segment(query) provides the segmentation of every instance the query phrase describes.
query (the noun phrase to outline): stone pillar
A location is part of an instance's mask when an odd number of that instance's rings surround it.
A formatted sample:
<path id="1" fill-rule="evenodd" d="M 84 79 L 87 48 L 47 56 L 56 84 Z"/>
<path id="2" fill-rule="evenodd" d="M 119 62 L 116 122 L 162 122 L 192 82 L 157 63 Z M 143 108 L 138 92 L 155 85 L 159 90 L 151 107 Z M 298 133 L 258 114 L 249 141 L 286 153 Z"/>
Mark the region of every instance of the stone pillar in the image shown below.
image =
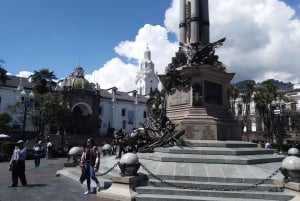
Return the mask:
<path id="1" fill-rule="evenodd" d="M 186 4 L 186 0 L 180 0 L 180 16 L 179 21 L 180 19 L 179 26 L 179 43 L 183 44 L 186 43 L 186 13 L 185 8 Z"/>
<path id="2" fill-rule="evenodd" d="M 199 33 L 200 33 L 199 28 L 199 0 L 191 0 L 191 38 L 190 43 L 193 43 L 200 42 Z"/>
<path id="3" fill-rule="evenodd" d="M 210 42 L 209 29 L 209 15 L 208 0 L 200 0 L 200 5 L 201 13 L 199 15 L 201 19 L 200 18 L 201 23 L 201 27 L 200 32 L 199 31 L 201 41 L 200 42 L 201 45 L 205 45 L 209 43 Z"/>

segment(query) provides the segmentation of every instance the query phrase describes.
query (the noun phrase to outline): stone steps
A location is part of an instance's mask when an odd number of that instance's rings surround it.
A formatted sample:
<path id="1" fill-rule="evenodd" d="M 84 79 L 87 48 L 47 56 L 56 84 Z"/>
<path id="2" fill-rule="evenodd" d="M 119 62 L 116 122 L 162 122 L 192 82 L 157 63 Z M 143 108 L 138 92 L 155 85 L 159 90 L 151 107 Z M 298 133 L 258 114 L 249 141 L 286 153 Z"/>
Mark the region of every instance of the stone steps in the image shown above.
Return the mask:
<path id="1" fill-rule="evenodd" d="M 137 187 L 135 191 L 139 194 L 136 197 L 136 201 L 155 200 L 160 200 L 164 199 L 171 200 L 222 200 L 226 199 L 237 200 L 277 200 L 284 201 L 289 200 L 293 198 L 293 196 L 287 195 L 280 192 L 253 191 L 234 191 L 212 190 L 198 190 L 182 189 L 167 187 L 141 186 L 143 187 Z"/>
<path id="2" fill-rule="evenodd" d="M 138 153 L 139 160 L 140 159 L 144 159 L 156 161 L 167 162 L 188 163 L 202 163 L 223 164 L 241 164 L 245 165 L 250 164 L 255 164 L 273 162 L 280 162 L 283 160 L 284 156 L 274 156 L 269 154 L 251 155 L 234 156 L 232 155 L 204 155 L 188 154 L 184 154 L 162 153 L 158 153 L 156 152 L 150 155 L 148 154 Z"/>
<path id="3" fill-rule="evenodd" d="M 268 154 L 273 154 L 273 150 L 269 150 L 258 148 L 247 148 L 249 147 L 243 148 L 233 148 L 213 147 L 187 147 L 183 148 L 174 146 L 176 147 L 166 148 L 155 148 L 155 152 L 166 153 L 183 154 L 187 154 L 206 155 L 249 155 Z"/>
<path id="4" fill-rule="evenodd" d="M 254 185 L 262 180 L 257 180 L 256 182 L 252 183 L 248 183 L 228 182 L 223 181 L 217 182 L 202 182 L 198 181 L 178 180 L 163 180 L 167 183 L 174 186 L 179 186 L 177 187 L 185 189 L 183 188 L 198 190 L 204 189 L 207 190 L 216 190 L 221 189 L 225 191 L 234 190 L 232 189 L 241 190 L 253 190 L 257 191 L 276 192 L 282 192 L 283 190 L 282 188 L 276 185 L 270 183 L 258 185 L 259 186 Z M 151 179 L 149 179 L 149 183 L 151 186 L 160 187 L 166 187 L 167 185 L 157 180 Z"/>
<path id="5" fill-rule="evenodd" d="M 257 144 L 249 142 L 239 141 L 225 141 L 207 140 L 186 140 L 188 146 L 197 147 L 227 147 L 236 148 L 249 147 L 247 148 L 253 147 L 257 147 Z"/>
<path id="6" fill-rule="evenodd" d="M 240 164 L 244 165 L 253 164 L 267 163 L 274 162 L 281 162 L 285 156 L 281 155 L 273 154 L 273 150 L 267 150 L 262 148 L 258 148 L 256 144 L 254 143 L 239 141 L 224 141 L 202 140 L 192 140 L 190 141 L 186 141 L 188 146 L 181 147 L 175 146 L 167 148 L 159 147 L 154 149 L 154 153 L 151 154 L 147 153 L 138 153 L 138 157 L 141 159 L 157 161 L 165 162 L 188 163 L 199 163 L 232 164 Z"/>
<path id="7" fill-rule="evenodd" d="M 273 150 L 267 150 L 260 148 L 254 143 L 235 141 L 192 140 L 187 142 L 188 146 L 182 147 L 155 148 L 154 153 L 137 153 L 141 166 L 138 173 L 148 175 L 149 181 L 147 186 L 140 186 L 134 189 L 137 193 L 136 197 L 136 201 L 143 201 L 178 200 L 182 201 L 203 200 L 241 201 L 286 200 L 290 200 L 294 197 L 281 191 L 280 187 L 274 185 L 274 181 L 281 180 L 283 177 L 278 170 L 285 156 L 273 154 Z M 115 159 L 111 158 L 102 158 L 100 167 L 108 169 L 114 164 Z M 271 180 L 254 188 L 251 187 L 272 175 Z M 109 174 L 119 174 L 117 169 Z M 163 183 L 160 182 L 157 178 L 161 179 Z M 166 182 L 172 185 L 165 185 Z"/>
<path id="8" fill-rule="evenodd" d="M 232 198 L 216 197 L 198 196 L 188 196 L 170 195 L 164 195 L 146 194 L 138 194 L 135 199 L 137 201 L 175 201 L 173 200 L 180 201 L 263 201 L 263 199 L 254 199 L 236 198 Z M 278 199 L 274 199 L 272 200 L 268 199 L 267 201 L 278 201 Z M 267 200 L 265 199 L 264 199 L 265 201 Z"/>

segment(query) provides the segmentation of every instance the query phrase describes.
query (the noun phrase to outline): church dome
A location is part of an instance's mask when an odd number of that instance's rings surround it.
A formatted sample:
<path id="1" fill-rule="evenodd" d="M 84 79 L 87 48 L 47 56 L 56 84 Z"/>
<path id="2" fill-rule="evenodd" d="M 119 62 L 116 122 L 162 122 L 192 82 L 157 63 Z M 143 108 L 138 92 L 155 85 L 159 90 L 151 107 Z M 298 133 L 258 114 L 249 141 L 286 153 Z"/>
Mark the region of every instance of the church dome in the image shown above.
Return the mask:
<path id="1" fill-rule="evenodd" d="M 90 90 L 94 90 L 93 84 L 89 83 L 89 81 L 84 78 L 84 71 L 82 67 L 78 66 L 73 71 L 67 78 L 65 78 L 62 84 L 63 89 L 64 88 L 73 89 L 81 89 Z"/>

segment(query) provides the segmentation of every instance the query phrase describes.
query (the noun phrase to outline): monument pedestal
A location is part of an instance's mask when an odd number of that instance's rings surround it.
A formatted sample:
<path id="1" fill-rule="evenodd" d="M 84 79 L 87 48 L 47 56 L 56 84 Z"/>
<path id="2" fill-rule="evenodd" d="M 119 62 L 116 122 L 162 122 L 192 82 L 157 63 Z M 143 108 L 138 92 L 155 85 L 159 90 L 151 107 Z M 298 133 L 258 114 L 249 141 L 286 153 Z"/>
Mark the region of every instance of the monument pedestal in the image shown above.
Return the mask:
<path id="1" fill-rule="evenodd" d="M 166 97 L 167 101 L 166 108 L 168 118 L 177 125 L 176 130 L 185 130 L 185 134 L 184 138 L 191 140 L 242 140 L 241 129 L 238 123 L 233 117 L 229 111 L 229 103 L 227 94 L 227 90 L 234 75 L 234 73 L 229 73 L 218 67 L 210 65 L 189 66 L 188 65 L 177 68 L 178 73 L 177 82 L 182 82 L 182 84 L 171 87 L 167 90 Z M 165 75 L 161 75 L 160 78 L 165 87 L 172 85 L 169 78 Z"/>
<path id="2" fill-rule="evenodd" d="M 137 194 L 134 190 L 136 187 L 141 185 L 146 179 L 145 175 L 139 175 L 137 176 L 113 176 L 112 179 L 112 183 L 111 187 L 106 190 L 101 191 L 97 193 L 97 197 L 106 198 L 108 198 L 114 200 L 130 201 L 134 200 L 134 199 Z"/>

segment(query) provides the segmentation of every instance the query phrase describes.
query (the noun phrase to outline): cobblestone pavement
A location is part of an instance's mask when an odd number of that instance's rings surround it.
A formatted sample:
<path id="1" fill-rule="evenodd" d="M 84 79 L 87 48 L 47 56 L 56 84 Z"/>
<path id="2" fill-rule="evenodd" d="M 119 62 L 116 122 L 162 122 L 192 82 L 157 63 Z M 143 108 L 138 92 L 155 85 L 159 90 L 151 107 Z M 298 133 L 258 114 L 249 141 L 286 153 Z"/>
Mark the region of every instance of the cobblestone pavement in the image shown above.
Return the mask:
<path id="1" fill-rule="evenodd" d="M 47 160 L 42 158 L 40 167 L 34 168 L 34 160 L 26 160 L 26 175 L 28 186 L 22 187 L 19 180 L 19 187 L 11 188 L 13 187 L 8 187 L 11 183 L 11 172 L 9 172 L 9 162 L 0 162 L 0 201 L 97 201 L 109 201 L 109 199 L 97 198 L 95 194 L 84 195 L 83 193 L 86 191 L 86 185 L 82 184 L 78 182 L 63 176 L 56 177 L 56 172 L 63 168 L 63 163 L 67 160 L 64 158 L 56 158 Z M 91 186 L 95 185 L 93 182 Z"/>

